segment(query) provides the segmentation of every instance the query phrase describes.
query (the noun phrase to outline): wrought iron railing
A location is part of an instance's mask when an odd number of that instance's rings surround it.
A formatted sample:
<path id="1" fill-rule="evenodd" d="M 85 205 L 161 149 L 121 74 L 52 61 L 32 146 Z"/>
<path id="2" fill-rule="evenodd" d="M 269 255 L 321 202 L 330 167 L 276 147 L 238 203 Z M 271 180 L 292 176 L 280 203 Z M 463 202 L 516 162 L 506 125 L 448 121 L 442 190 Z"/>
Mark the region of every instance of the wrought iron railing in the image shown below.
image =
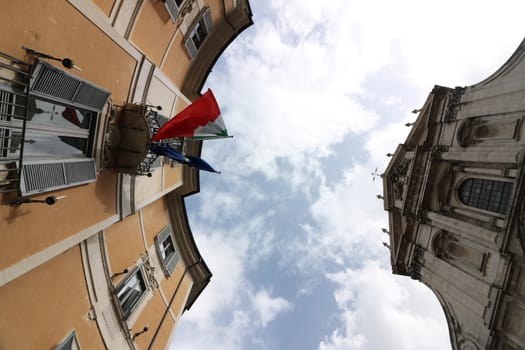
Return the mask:
<path id="1" fill-rule="evenodd" d="M 0 52 L 0 168 L 0 192 L 18 191 L 20 182 L 27 116 L 30 107 L 29 88 L 32 66 L 29 64 L 7 54 Z"/>
<path id="2" fill-rule="evenodd" d="M 150 151 L 149 151 L 144 159 L 137 168 L 137 175 L 145 175 L 149 176 L 151 173 L 151 168 L 155 167 L 156 165 L 160 166 L 159 157 L 158 155 Z M 147 106 L 145 117 L 150 129 L 151 135 L 155 135 L 160 128 L 160 123 L 159 119 L 162 118 L 167 119 L 158 115 L 158 112 L 151 106 Z M 183 138 L 178 138 L 167 141 L 171 146 L 180 151 L 182 151 L 183 143 Z M 169 160 L 171 165 L 172 160 Z"/>

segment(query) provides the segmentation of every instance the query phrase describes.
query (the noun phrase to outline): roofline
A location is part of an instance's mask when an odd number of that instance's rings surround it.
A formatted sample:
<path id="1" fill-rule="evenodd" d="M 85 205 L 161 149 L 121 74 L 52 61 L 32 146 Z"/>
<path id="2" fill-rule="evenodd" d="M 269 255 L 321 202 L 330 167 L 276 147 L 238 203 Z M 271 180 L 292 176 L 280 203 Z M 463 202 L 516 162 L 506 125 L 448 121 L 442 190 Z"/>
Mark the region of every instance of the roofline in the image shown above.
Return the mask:
<path id="1" fill-rule="evenodd" d="M 479 85 L 484 85 L 488 84 L 497 78 L 508 73 L 511 70 L 520 62 L 522 57 L 525 53 L 525 39 L 523 39 L 511 56 L 507 60 L 502 66 L 487 78 L 471 86 L 471 87 L 475 87 Z"/>

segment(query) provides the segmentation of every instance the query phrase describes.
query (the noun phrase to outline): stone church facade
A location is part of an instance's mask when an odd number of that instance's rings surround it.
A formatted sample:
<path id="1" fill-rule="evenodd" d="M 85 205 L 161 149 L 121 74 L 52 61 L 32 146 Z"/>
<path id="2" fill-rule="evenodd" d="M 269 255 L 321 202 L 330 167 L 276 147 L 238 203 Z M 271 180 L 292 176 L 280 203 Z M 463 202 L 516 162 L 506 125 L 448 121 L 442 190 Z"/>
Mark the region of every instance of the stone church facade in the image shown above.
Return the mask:
<path id="1" fill-rule="evenodd" d="M 435 86 L 429 95 L 406 141 L 397 148 L 383 176 L 385 210 L 388 212 L 392 273 L 408 276 L 425 284 L 433 291 L 443 308 L 448 324 L 452 348 L 461 350 L 502 349 L 525 349 L 525 231 L 523 198 L 525 150 L 525 40 L 501 68 L 486 80 L 472 86 L 451 88 Z"/>

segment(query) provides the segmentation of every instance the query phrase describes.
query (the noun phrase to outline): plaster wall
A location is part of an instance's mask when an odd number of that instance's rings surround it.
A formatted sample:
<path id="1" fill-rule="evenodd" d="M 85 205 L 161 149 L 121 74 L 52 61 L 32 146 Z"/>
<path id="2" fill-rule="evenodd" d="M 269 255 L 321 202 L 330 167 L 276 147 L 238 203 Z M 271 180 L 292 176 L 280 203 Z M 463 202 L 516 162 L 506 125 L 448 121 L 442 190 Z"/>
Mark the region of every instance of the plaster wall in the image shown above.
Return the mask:
<path id="1" fill-rule="evenodd" d="M 88 318 L 90 306 L 82 265 L 79 246 L 75 246 L 51 260 L 8 284 L 0 288 L 0 308 L 2 317 L 0 317 L 0 349 L 7 349 L 32 350 L 37 348 L 44 349 L 52 349 L 74 329 L 82 349 L 102 349 L 104 346 L 95 321 Z"/>

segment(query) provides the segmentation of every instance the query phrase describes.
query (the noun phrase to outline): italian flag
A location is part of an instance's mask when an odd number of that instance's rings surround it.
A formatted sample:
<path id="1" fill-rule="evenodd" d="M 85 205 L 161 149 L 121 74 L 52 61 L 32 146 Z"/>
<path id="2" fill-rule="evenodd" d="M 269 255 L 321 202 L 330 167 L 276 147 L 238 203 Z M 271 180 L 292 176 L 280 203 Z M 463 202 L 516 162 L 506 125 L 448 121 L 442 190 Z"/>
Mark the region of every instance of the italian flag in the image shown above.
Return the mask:
<path id="1" fill-rule="evenodd" d="M 207 92 L 198 98 L 190 105 L 176 115 L 160 128 L 156 134 L 152 136 L 152 141 L 157 142 L 162 140 L 180 137 L 200 137 L 204 138 L 209 137 L 228 137 L 227 130 L 220 114 L 220 109 L 212 92 L 209 88 Z"/>

